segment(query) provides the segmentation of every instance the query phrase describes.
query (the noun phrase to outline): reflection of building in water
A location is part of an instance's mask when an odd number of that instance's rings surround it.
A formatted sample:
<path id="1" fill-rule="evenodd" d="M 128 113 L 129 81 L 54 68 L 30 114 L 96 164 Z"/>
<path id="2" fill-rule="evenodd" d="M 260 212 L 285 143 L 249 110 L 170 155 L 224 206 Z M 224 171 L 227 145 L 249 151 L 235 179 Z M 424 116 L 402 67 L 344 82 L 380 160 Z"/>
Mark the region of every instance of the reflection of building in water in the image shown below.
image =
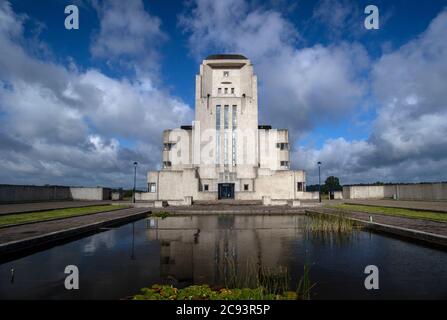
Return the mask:
<path id="1" fill-rule="evenodd" d="M 162 220 L 156 220 L 156 226 L 148 231 L 148 237 L 152 240 L 159 240 L 161 245 L 160 256 L 161 278 L 174 277 L 178 282 L 195 283 L 223 284 L 222 274 L 228 272 L 229 264 L 235 264 L 234 271 L 242 273 L 248 264 L 261 266 L 267 268 L 274 268 L 287 265 L 288 256 L 284 253 L 289 251 L 287 246 L 290 242 L 284 240 L 300 240 L 301 234 L 298 230 L 298 222 L 299 216 L 235 216 L 204 216 L 172 217 Z"/>

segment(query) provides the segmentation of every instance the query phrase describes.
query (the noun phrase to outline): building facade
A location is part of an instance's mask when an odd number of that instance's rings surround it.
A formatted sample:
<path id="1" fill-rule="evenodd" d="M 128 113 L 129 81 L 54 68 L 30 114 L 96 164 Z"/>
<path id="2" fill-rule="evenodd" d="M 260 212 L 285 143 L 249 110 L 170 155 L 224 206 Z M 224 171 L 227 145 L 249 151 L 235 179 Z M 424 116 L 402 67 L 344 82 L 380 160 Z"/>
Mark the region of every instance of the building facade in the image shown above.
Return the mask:
<path id="1" fill-rule="evenodd" d="M 268 125 L 259 125 L 258 120 L 258 107 L 257 78 L 253 71 L 253 66 L 249 59 L 241 55 L 220 54 L 207 57 L 200 66 L 200 73 L 196 76 L 195 109 L 195 119 L 192 124 L 175 129 L 165 130 L 163 134 L 163 159 L 161 171 L 148 171 L 148 193 L 140 195 L 142 200 L 160 200 L 172 204 L 188 204 L 196 200 L 234 199 L 239 200 L 262 200 L 266 203 L 286 204 L 292 200 L 307 199 L 314 197 L 312 193 L 305 192 L 306 179 L 304 170 L 290 170 L 290 143 L 287 129 L 273 129 Z"/>

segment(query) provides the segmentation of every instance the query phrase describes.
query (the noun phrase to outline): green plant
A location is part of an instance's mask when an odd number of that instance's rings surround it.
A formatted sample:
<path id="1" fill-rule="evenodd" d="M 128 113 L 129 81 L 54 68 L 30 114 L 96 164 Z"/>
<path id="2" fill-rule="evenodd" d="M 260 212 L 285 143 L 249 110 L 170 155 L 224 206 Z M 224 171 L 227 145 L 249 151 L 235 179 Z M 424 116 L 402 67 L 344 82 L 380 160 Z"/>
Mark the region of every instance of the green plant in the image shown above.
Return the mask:
<path id="1" fill-rule="evenodd" d="M 129 206 L 123 205 L 93 205 L 95 206 L 78 207 L 61 209 L 57 209 L 45 211 L 24 213 L 12 214 L 8 214 L 0 216 L 0 226 L 29 223 L 31 222 L 52 220 L 55 219 L 61 219 L 97 213 L 112 211 L 122 209 L 129 208 Z"/>
<path id="2" fill-rule="evenodd" d="M 329 205 L 327 207 L 342 210 L 348 212 L 358 212 L 373 213 L 384 215 L 406 217 L 404 218 L 422 219 L 435 221 L 446 222 L 447 220 L 447 214 L 442 212 L 438 212 L 412 209 L 391 207 L 375 206 L 355 204 L 337 204 L 335 205 Z"/>
<path id="3" fill-rule="evenodd" d="M 310 220 L 306 225 L 307 230 L 316 233 L 350 233 L 355 230 L 357 225 L 354 221 L 349 219 L 345 217 L 341 214 L 335 215 L 318 213 L 312 215 Z"/>
<path id="4" fill-rule="evenodd" d="M 154 285 L 150 288 L 145 288 L 141 289 L 141 294 L 137 294 L 131 298 L 135 300 L 295 300 L 297 297 L 295 292 L 288 291 L 281 294 L 276 294 L 268 293 L 265 288 L 259 287 L 255 288 L 229 289 L 225 288 L 213 290 L 207 285 L 195 285 L 180 289 L 166 285 Z"/>
<path id="5" fill-rule="evenodd" d="M 169 212 L 161 211 L 159 212 L 155 212 L 150 215 L 153 217 L 157 217 L 159 218 L 164 219 L 170 216 L 171 214 Z"/>
<path id="6" fill-rule="evenodd" d="M 311 290 L 313 289 L 316 284 L 314 283 L 312 284 L 310 280 L 309 271 L 310 271 L 310 267 L 306 265 L 304 265 L 303 270 L 303 276 L 301 277 L 299 282 L 297 286 L 296 293 L 297 299 L 304 300 L 310 300 L 311 296 Z"/>

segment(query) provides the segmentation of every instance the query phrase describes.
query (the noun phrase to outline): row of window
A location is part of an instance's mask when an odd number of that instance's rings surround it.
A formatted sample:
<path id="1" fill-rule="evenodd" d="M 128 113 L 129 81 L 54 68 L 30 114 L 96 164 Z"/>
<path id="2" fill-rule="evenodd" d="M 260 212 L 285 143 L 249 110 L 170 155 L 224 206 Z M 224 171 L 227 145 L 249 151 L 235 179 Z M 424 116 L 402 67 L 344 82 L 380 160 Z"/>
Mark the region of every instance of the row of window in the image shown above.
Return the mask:
<path id="1" fill-rule="evenodd" d="M 152 193 L 156 193 L 157 192 L 156 183 L 148 183 L 148 191 Z M 301 192 L 304 191 L 304 183 L 302 182 L 297 182 L 297 191 Z M 203 186 L 203 190 L 205 191 L 209 191 L 209 186 L 208 184 L 204 184 Z M 244 184 L 243 189 L 245 191 L 249 191 L 249 184 Z"/>
<path id="2" fill-rule="evenodd" d="M 228 94 L 229 93 L 229 89 L 228 91 L 229 88 L 223 88 L 223 90 L 224 94 Z M 218 94 L 221 95 L 222 93 L 222 88 L 218 88 Z M 231 88 L 231 94 L 235 94 L 235 88 Z"/>
<path id="3" fill-rule="evenodd" d="M 280 166 L 283 167 L 287 167 L 287 169 L 290 165 L 289 161 L 280 161 Z"/>
<path id="4" fill-rule="evenodd" d="M 203 191 L 209 191 L 209 186 L 208 184 L 204 184 L 203 187 Z M 244 184 L 243 189 L 245 191 L 249 191 L 249 184 Z"/>
<path id="5" fill-rule="evenodd" d="M 289 143 L 277 143 L 277 148 L 279 148 L 281 150 L 289 150 Z"/>
<path id="6" fill-rule="evenodd" d="M 237 123 L 237 105 L 233 105 L 232 108 L 232 135 L 231 133 L 232 145 L 231 155 L 232 159 L 232 165 L 236 167 L 236 161 L 237 153 L 236 155 L 237 145 L 236 133 Z M 219 164 L 220 162 L 220 139 L 221 135 L 220 131 L 221 127 L 221 106 L 216 104 L 216 163 Z M 229 164 L 229 139 L 227 130 L 224 130 L 224 164 L 227 165 Z M 230 129 L 229 128 L 229 117 L 230 105 L 224 105 L 224 129 Z"/>

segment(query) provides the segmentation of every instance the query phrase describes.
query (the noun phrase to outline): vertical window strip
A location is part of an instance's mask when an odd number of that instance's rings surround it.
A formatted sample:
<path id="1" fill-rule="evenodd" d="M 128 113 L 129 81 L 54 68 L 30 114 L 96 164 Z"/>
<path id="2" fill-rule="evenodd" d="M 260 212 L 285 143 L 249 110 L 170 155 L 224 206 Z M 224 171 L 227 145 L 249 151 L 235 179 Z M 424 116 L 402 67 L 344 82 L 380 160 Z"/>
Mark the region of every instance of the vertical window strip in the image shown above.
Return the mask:
<path id="1" fill-rule="evenodd" d="M 232 107 L 232 165 L 235 166 L 236 166 L 236 162 L 237 152 L 236 154 L 237 146 L 236 136 L 237 120 L 237 107 L 238 106 L 234 105 Z"/>
<path id="2" fill-rule="evenodd" d="M 227 165 L 228 165 L 228 138 L 229 120 L 229 107 L 230 106 L 226 105 L 224 107 L 224 164 Z"/>
<path id="3" fill-rule="evenodd" d="M 221 107 L 222 106 L 218 105 L 216 107 L 216 163 L 217 165 L 220 164 L 220 140 L 221 114 Z"/>

